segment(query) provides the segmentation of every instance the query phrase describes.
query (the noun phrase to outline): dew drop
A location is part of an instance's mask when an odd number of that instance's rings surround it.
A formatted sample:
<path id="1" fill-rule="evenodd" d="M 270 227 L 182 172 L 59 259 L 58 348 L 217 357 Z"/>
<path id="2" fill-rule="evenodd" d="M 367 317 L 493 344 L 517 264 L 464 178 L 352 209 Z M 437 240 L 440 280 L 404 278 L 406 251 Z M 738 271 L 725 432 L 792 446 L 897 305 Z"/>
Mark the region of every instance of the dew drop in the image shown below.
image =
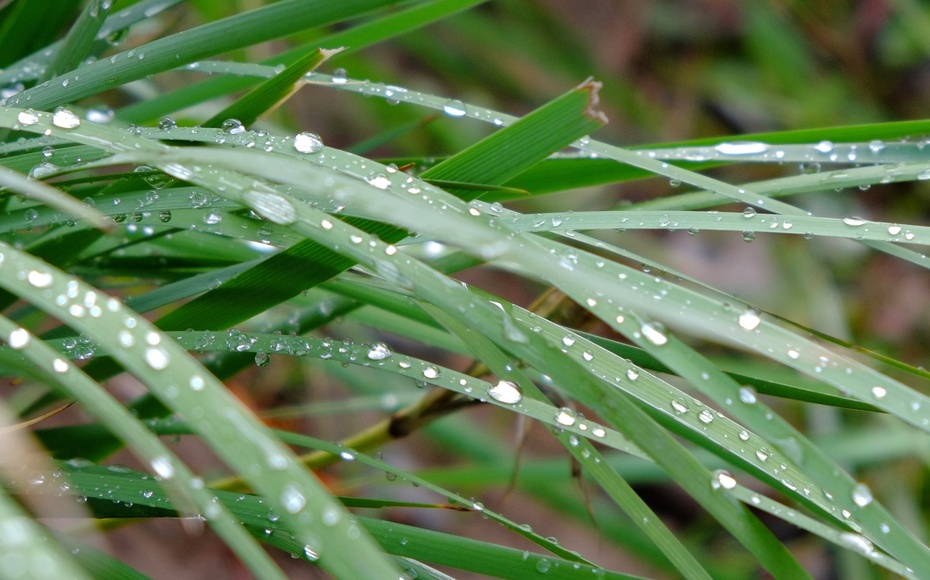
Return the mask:
<path id="1" fill-rule="evenodd" d="M 715 150 L 719 153 L 726 155 L 743 155 L 760 154 L 768 151 L 769 145 L 761 142 L 743 141 L 735 141 L 733 142 L 721 143 L 715 146 Z"/>
<path id="2" fill-rule="evenodd" d="M 859 217 L 852 216 L 854 217 L 847 217 L 842 220 L 845 225 L 853 227 L 858 227 L 867 224 L 869 221 Z"/>
<path id="3" fill-rule="evenodd" d="M 880 386 L 874 386 L 871 390 L 873 396 L 877 399 L 881 399 L 885 397 L 887 393 L 887 388 Z"/>
<path id="4" fill-rule="evenodd" d="M 53 283 L 53 277 L 50 273 L 33 270 L 27 274 L 27 281 L 33 286 L 37 288 L 47 288 Z"/>
<path id="5" fill-rule="evenodd" d="M 736 488 L 737 482 L 730 472 L 721 469 L 713 472 L 713 478 L 711 483 L 712 489 L 721 489 L 730 490 Z"/>
<path id="6" fill-rule="evenodd" d="M 575 344 L 575 339 L 572 337 L 568 335 L 567 335 L 562 338 L 562 342 L 566 347 L 570 347 Z"/>
<path id="7" fill-rule="evenodd" d="M 153 347 L 146 349 L 144 355 L 145 361 L 153 370 L 164 370 L 168 365 L 170 361 L 168 353 L 161 348 Z"/>
<path id="8" fill-rule="evenodd" d="M 199 376 L 194 376 L 190 378 L 189 383 L 190 388 L 195 391 L 199 391 L 203 390 L 205 386 L 205 382 L 203 378 Z"/>
<path id="9" fill-rule="evenodd" d="M 244 133 L 246 130 L 242 122 L 237 119 L 227 119 L 222 123 L 221 128 L 224 132 L 231 135 Z"/>
<path id="10" fill-rule="evenodd" d="M 366 180 L 369 184 L 379 189 L 385 190 L 391 186 L 391 180 L 385 173 L 381 172 L 374 172 L 369 174 Z"/>
<path id="11" fill-rule="evenodd" d="M 54 112 L 52 119 L 52 124 L 58 127 L 66 129 L 73 129 L 79 127 L 81 122 L 80 117 L 68 109 L 60 108 Z"/>
<path id="12" fill-rule="evenodd" d="M 890 225 L 888 228 L 888 233 L 891 235 L 899 235 L 902 229 L 901 226 L 897 225 Z"/>
<path id="13" fill-rule="evenodd" d="M 347 71 L 343 68 L 338 68 L 333 71 L 332 78 L 332 82 L 335 84 L 345 84 L 348 79 Z"/>
<path id="14" fill-rule="evenodd" d="M 432 379 L 437 379 L 440 375 L 440 370 L 438 367 L 430 365 L 425 368 L 422 373 L 425 378 Z"/>
<path id="15" fill-rule="evenodd" d="M 451 99 L 444 104 L 443 108 L 443 112 L 449 116 L 454 117 L 461 117 L 465 115 L 467 111 L 465 105 L 459 100 L 455 99 Z"/>
<path id="16" fill-rule="evenodd" d="M 634 381 L 638 379 L 639 375 L 638 371 L 634 369 L 631 368 L 626 371 L 626 375 L 627 377 L 630 381 Z"/>
<path id="17" fill-rule="evenodd" d="M 12 331 L 9 336 L 7 341 L 10 347 L 15 350 L 23 349 L 28 345 L 30 338 L 29 332 L 22 328 L 19 328 Z"/>
<path id="18" fill-rule="evenodd" d="M 150 465 L 155 474 L 164 479 L 169 479 L 173 476 L 175 471 L 173 466 L 169 457 L 165 456 L 161 456 L 152 460 Z"/>
<path id="19" fill-rule="evenodd" d="M 853 489 L 852 494 L 852 498 L 858 507 L 865 507 L 872 503 L 873 499 L 871 490 L 865 484 L 859 483 Z"/>
<path id="20" fill-rule="evenodd" d="M 295 149 L 301 153 L 310 154 L 319 152 L 323 147 L 323 141 L 317 134 L 310 132 L 303 132 L 295 135 L 293 143 Z"/>
<path id="21" fill-rule="evenodd" d="M 665 345 L 668 341 L 668 338 L 664 332 L 664 328 L 658 323 L 644 323 L 641 327 L 641 333 L 648 341 L 657 346 Z"/>
<path id="22" fill-rule="evenodd" d="M 749 331 L 753 330 L 759 326 L 761 322 L 761 318 L 760 313 L 757 309 L 749 308 L 739 316 L 738 322 L 740 327 Z"/>
<path id="23" fill-rule="evenodd" d="M 556 422 L 561 425 L 566 426 L 571 426 L 575 424 L 576 420 L 576 416 L 574 412 L 570 409 L 566 407 L 560 409 L 555 418 Z"/>
<path id="24" fill-rule="evenodd" d="M 495 385 L 488 389 L 488 395 L 493 399 L 501 403 L 513 405 L 519 403 L 522 399 L 522 394 L 518 388 L 513 382 L 502 380 Z"/>
<path id="25" fill-rule="evenodd" d="M 280 500 L 286 511 L 293 514 L 299 512 L 306 504 L 306 499 L 299 489 L 299 488 L 292 484 L 288 484 L 282 489 Z"/>
<path id="26" fill-rule="evenodd" d="M 840 534 L 840 541 L 848 547 L 864 555 L 869 555 L 874 553 L 874 545 L 867 539 L 860 534 L 848 532 L 844 532 Z"/>
<path id="27" fill-rule="evenodd" d="M 749 405 L 757 403 L 756 390 L 749 386 L 745 386 L 738 389 L 738 393 L 739 399 L 744 403 Z"/>
<path id="28" fill-rule="evenodd" d="M 375 361 L 381 361 L 393 355 L 393 352 L 388 345 L 380 342 L 373 345 L 368 351 L 366 355 L 367 359 Z"/>
<path id="29" fill-rule="evenodd" d="M 834 144 L 830 141 L 825 140 L 820 142 L 814 147 L 818 152 L 823 153 L 830 153 L 834 148 Z"/>
<path id="30" fill-rule="evenodd" d="M 243 201 L 247 204 L 262 217 L 274 223 L 281 225 L 288 225 L 294 223 L 297 218 L 297 211 L 293 204 L 286 198 L 279 194 L 271 192 L 262 192 L 254 190 L 248 190 L 243 195 Z"/>
<path id="31" fill-rule="evenodd" d="M 701 422 L 706 424 L 710 424 L 714 420 L 714 416 L 712 412 L 708 409 L 704 409 L 699 413 L 698 417 Z"/>
<path id="32" fill-rule="evenodd" d="M 39 117 L 37 113 L 31 109 L 25 109 L 27 110 L 20 111 L 17 116 L 17 120 L 20 124 L 24 126 L 28 126 L 36 124 L 39 122 Z"/>

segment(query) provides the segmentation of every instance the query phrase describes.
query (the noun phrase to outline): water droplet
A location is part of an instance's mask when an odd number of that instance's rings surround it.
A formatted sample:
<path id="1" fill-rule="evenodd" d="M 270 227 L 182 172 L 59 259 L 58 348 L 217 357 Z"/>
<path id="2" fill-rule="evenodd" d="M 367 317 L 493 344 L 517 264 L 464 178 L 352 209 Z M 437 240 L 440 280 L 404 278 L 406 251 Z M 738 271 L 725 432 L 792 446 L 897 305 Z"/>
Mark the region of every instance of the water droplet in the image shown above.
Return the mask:
<path id="1" fill-rule="evenodd" d="M 24 328 L 18 328 L 11 332 L 7 340 L 8 343 L 11 348 L 17 350 L 25 348 L 28 344 L 30 340 L 30 334 Z"/>
<path id="2" fill-rule="evenodd" d="M 298 152 L 310 154 L 319 152 L 323 147 L 323 141 L 317 134 L 310 132 L 302 132 L 294 136 L 294 147 Z"/>
<path id="3" fill-rule="evenodd" d="M 634 381 L 638 379 L 639 375 L 638 371 L 634 369 L 631 368 L 626 371 L 626 374 L 629 380 Z"/>
<path id="4" fill-rule="evenodd" d="M 205 386 L 205 382 L 203 378 L 199 376 L 194 376 L 190 378 L 189 383 L 190 388 L 195 391 L 199 391 L 203 390 Z"/>
<path id="5" fill-rule="evenodd" d="M 53 361 L 52 365 L 54 372 L 61 374 L 66 372 L 69 368 L 68 364 L 64 359 L 57 358 Z"/>
<path id="6" fill-rule="evenodd" d="M 432 379 L 437 379 L 440 375 L 440 370 L 438 367 L 430 365 L 423 369 L 422 373 L 425 378 Z"/>
<path id="7" fill-rule="evenodd" d="M 859 483 L 853 489 L 852 494 L 852 498 L 858 507 L 865 507 L 872 503 L 873 499 L 871 490 L 865 484 Z"/>
<path id="8" fill-rule="evenodd" d="M 891 235 L 899 235 L 902 229 L 901 226 L 897 225 L 890 225 L 888 228 L 888 233 Z"/>
<path id="9" fill-rule="evenodd" d="M 50 273 L 33 270 L 28 273 L 27 280 L 31 285 L 37 288 L 47 288 L 53 283 L 53 277 Z"/>
<path id="10" fill-rule="evenodd" d="M 869 150 L 873 152 L 873 153 L 877 153 L 882 150 L 885 146 L 882 140 L 871 140 L 868 145 Z"/>
<path id="11" fill-rule="evenodd" d="M 176 122 L 170 117 L 164 117 L 159 120 L 158 125 L 159 130 L 168 130 L 176 128 Z"/>
<path id="12" fill-rule="evenodd" d="M 738 322 L 740 327 L 746 330 L 753 330 L 759 326 L 761 322 L 761 318 L 760 313 L 757 309 L 749 308 L 739 316 Z"/>
<path id="13" fill-rule="evenodd" d="M 345 84 L 348 79 L 347 71 L 343 68 L 338 68 L 333 71 L 332 78 L 332 82 L 335 84 Z"/>
<path id="14" fill-rule="evenodd" d="M 787 352 L 788 356 L 792 359 L 797 359 L 800 357 L 800 353 L 796 350 L 792 349 Z"/>
<path id="15" fill-rule="evenodd" d="M 825 140 L 820 142 L 814 147 L 818 152 L 823 153 L 829 153 L 834 150 L 834 145 L 831 141 Z"/>
<path id="16" fill-rule="evenodd" d="M 153 370 L 164 370 L 168 365 L 170 361 L 168 353 L 162 349 L 153 347 L 145 350 L 144 357 L 146 362 Z"/>
<path id="17" fill-rule="evenodd" d="M 854 217 L 847 217 L 842 220 L 845 225 L 853 227 L 858 227 L 867 224 L 869 221 L 859 217 L 852 216 Z"/>
<path id="18" fill-rule="evenodd" d="M 267 367 L 270 362 L 270 356 L 263 351 L 258 351 L 254 358 L 254 362 L 256 366 L 261 367 Z"/>
<path id="19" fill-rule="evenodd" d="M 222 220 L 222 215 L 216 212 L 210 212 L 203 216 L 203 222 L 207 225 L 215 225 L 219 224 Z"/>
<path id="20" fill-rule="evenodd" d="M 366 356 L 369 360 L 380 361 L 392 356 L 393 352 L 388 345 L 379 342 L 373 345 L 367 352 Z"/>
<path id="21" fill-rule="evenodd" d="M 58 127 L 66 129 L 73 129 L 79 127 L 81 122 L 80 117 L 68 109 L 60 108 L 54 112 L 52 119 L 52 124 Z"/>
<path id="22" fill-rule="evenodd" d="M 670 404 L 675 413 L 679 415 L 686 413 L 689 409 L 685 402 L 679 399 L 673 399 Z"/>
<path id="23" fill-rule="evenodd" d="M 871 390 L 873 396 L 878 399 L 881 399 L 885 397 L 887 393 L 887 388 L 880 386 L 874 386 Z"/>
<path id="24" fill-rule="evenodd" d="M 664 334 L 664 328 L 658 323 L 644 323 L 641 327 L 641 333 L 648 341 L 657 346 L 665 345 L 668 341 L 668 337 Z"/>
<path id="25" fill-rule="evenodd" d="M 287 484 L 282 491 L 280 500 L 287 512 L 294 514 L 298 512 L 306 505 L 306 499 L 298 487 L 292 484 Z"/>
<path id="26" fill-rule="evenodd" d="M 840 534 L 840 541 L 848 547 L 864 555 L 871 555 L 874 551 L 874 545 L 866 538 L 859 534 L 848 532 L 844 532 Z"/>
<path id="27" fill-rule="evenodd" d="M 757 211 L 754 207 L 750 206 L 745 208 L 742 212 L 742 215 L 746 218 L 752 218 L 756 216 L 757 215 Z"/>
<path id="28" fill-rule="evenodd" d="M 285 197 L 279 194 L 271 192 L 262 192 L 254 190 L 247 190 L 243 195 L 243 201 L 251 207 L 254 211 L 267 220 L 280 225 L 288 225 L 294 223 L 297 219 L 297 211 L 293 204 Z"/>
<path id="29" fill-rule="evenodd" d="M 712 412 L 708 409 L 704 409 L 699 413 L 698 417 L 701 422 L 706 424 L 710 424 L 714 420 L 714 416 Z"/>
<path id="30" fill-rule="evenodd" d="M 711 483 L 712 489 L 723 489 L 730 490 L 735 488 L 737 484 L 736 480 L 728 471 L 720 469 L 713 472 L 713 478 Z"/>
<path id="31" fill-rule="evenodd" d="M 576 417 L 574 412 L 570 408 L 564 407 L 560 409 L 555 418 L 556 422 L 561 425 L 566 426 L 572 426 L 576 421 Z"/>
<path id="32" fill-rule="evenodd" d="M 540 558 L 537 562 L 535 566 L 538 572 L 542 574 L 546 574 L 550 570 L 552 566 L 551 562 L 545 558 Z"/>
<path id="33" fill-rule="evenodd" d="M 231 135 L 244 133 L 246 130 L 242 122 L 237 119 L 227 119 L 222 123 L 221 128 L 224 132 Z"/>
<path id="34" fill-rule="evenodd" d="M 739 399 L 744 403 L 749 405 L 757 403 L 756 390 L 750 386 L 744 386 L 739 389 L 738 392 Z"/>
<path id="35" fill-rule="evenodd" d="M 566 347 L 570 347 L 575 343 L 575 339 L 572 337 L 568 335 L 567 335 L 562 338 L 562 342 Z"/>
<path id="36" fill-rule="evenodd" d="M 930 170 L 927 170 L 920 173 L 916 176 L 918 180 L 924 181 L 926 180 L 930 180 Z"/>
<path id="37" fill-rule="evenodd" d="M 742 238 L 745 242 L 750 243 L 754 241 L 756 237 L 756 233 L 752 231 L 744 231 L 740 234 Z"/>
<path id="38" fill-rule="evenodd" d="M 443 109 L 444 113 L 452 117 L 461 117 L 465 115 L 467 111 L 465 105 L 459 100 L 455 99 L 451 99 L 444 104 Z"/>
<path id="39" fill-rule="evenodd" d="M 155 474 L 164 479 L 170 479 L 174 474 L 175 470 L 169 457 L 165 456 L 161 456 L 152 460 L 150 465 Z"/>
<path id="40" fill-rule="evenodd" d="M 750 439 L 750 435 L 748 431 L 742 429 L 738 435 L 739 439 L 743 441 L 747 441 Z"/>
<path id="41" fill-rule="evenodd" d="M 373 186 L 379 189 L 385 190 L 390 187 L 392 182 L 389 177 L 385 173 L 379 172 L 374 172 L 369 174 L 366 181 Z"/>
<path id="42" fill-rule="evenodd" d="M 522 394 L 516 385 L 509 381 L 501 380 L 494 386 L 488 389 L 488 395 L 495 400 L 505 404 L 513 405 L 519 403 L 522 398 Z"/>
<path id="43" fill-rule="evenodd" d="M 20 111 L 17 116 L 17 120 L 20 124 L 24 126 L 28 126 L 36 124 L 39 122 L 39 117 L 37 113 L 31 109 L 25 109 L 27 110 Z"/>
<path id="44" fill-rule="evenodd" d="M 748 141 L 733 141 L 735 142 L 721 143 L 715 146 L 715 150 L 719 153 L 726 155 L 743 155 L 760 154 L 768 151 L 769 145 L 765 143 Z"/>

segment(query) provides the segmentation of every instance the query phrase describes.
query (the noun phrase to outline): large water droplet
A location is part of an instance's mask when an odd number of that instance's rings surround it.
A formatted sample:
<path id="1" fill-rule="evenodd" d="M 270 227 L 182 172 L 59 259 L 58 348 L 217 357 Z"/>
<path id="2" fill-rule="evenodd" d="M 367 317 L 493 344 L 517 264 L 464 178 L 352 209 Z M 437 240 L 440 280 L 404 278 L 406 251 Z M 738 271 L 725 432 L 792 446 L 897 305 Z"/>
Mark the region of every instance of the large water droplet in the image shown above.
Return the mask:
<path id="1" fill-rule="evenodd" d="M 728 490 L 736 488 L 737 483 L 736 479 L 728 471 L 720 469 L 713 472 L 713 476 L 711 484 L 713 489 L 724 489 Z"/>
<path id="2" fill-rule="evenodd" d="M 52 284 L 53 278 L 50 273 L 33 270 L 28 273 L 27 280 L 31 285 L 37 288 L 47 288 Z"/>
<path id="3" fill-rule="evenodd" d="M 509 381 L 502 380 L 494 386 L 488 389 L 488 395 L 495 400 L 505 404 L 513 405 L 519 403 L 522 398 L 522 394 L 516 385 Z"/>
<path id="4" fill-rule="evenodd" d="M 720 153 L 726 155 L 743 155 L 760 154 L 768 151 L 769 145 L 765 143 L 746 141 L 737 141 L 733 142 L 721 143 L 715 146 L 715 150 Z"/>
<path id="5" fill-rule="evenodd" d="M 871 555 L 874 551 L 874 545 L 867 539 L 863 536 L 859 534 L 848 532 L 844 532 L 840 534 L 840 541 L 848 547 L 864 555 Z"/>
<path id="6" fill-rule="evenodd" d="M 864 484 L 860 483 L 853 488 L 852 494 L 852 498 L 858 507 L 865 507 L 872 503 L 873 499 L 872 493 L 869 487 Z"/>
<path id="7" fill-rule="evenodd" d="M 224 132 L 231 135 L 244 133 L 246 130 L 242 122 L 237 119 L 227 119 L 222 123 L 221 128 Z"/>
<path id="8" fill-rule="evenodd" d="M 338 68 L 333 71 L 332 78 L 332 82 L 335 84 L 344 84 L 348 81 L 347 71 L 343 68 Z"/>
<path id="9" fill-rule="evenodd" d="M 150 465 L 154 472 L 163 479 L 169 479 L 174 476 L 175 471 L 173 466 L 169 457 L 165 456 L 161 456 L 152 460 Z"/>
<path id="10" fill-rule="evenodd" d="M 573 425 L 576 421 L 576 416 L 574 412 L 570 409 L 566 407 L 562 407 L 558 412 L 555 419 L 558 424 L 565 426 L 569 426 Z"/>
<path id="11" fill-rule="evenodd" d="M 73 129 L 80 126 L 81 120 L 75 113 L 67 109 L 59 108 L 54 113 L 52 119 L 52 124 L 58 127 L 66 129 Z"/>
<path id="12" fill-rule="evenodd" d="M 37 113 L 31 109 L 27 109 L 19 112 L 17 116 L 17 120 L 20 124 L 24 126 L 28 126 L 36 124 L 39 122 L 39 117 Z"/>
<path id="13" fill-rule="evenodd" d="M 760 312 L 753 308 L 749 308 L 739 316 L 738 322 L 741 327 L 746 330 L 753 330 L 758 327 L 761 322 Z"/>
<path id="14" fill-rule="evenodd" d="M 284 507 L 288 512 L 293 514 L 299 512 L 306 504 L 306 499 L 298 487 L 292 484 L 288 484 L 284 488 L 281 493 L 280 501 Z"/>
<path id="15" fill-rule="evenodd" d="M 391 180 L 385 173 L 381 172 L 373 172 L 366 177 L 366 181 L 373 186 L 379 189 L 385 190 L 391 186 Z"/>
<path id="16" fill-rule="evenodd" d="M 381 343 L 375 343 L 367 352 L 366 356 L 369 360 L 380 361 L 392 356 L 393 352 L 388 345 Z"/>
<path id="17" fill-rule="evenodd" d="M 302 132 L 294 136 L 294 147 L 298 152 L 310 154 L 320 151 L 323 147 L 323 141 L 317 134 L 309 132 Z"/>
<path id="18" fill-rule="evenodd" d="M 658 323 L 644 323 L 641 327 L 641 333 L 648 341 L 657 346 L 665 345 L 668 341 L 668 338 L 664 332 L 664 328 Z"/>
<path id="19" fill-rule="evenodd" d="M 425 378 L 430 379 L 434 379 L 438 378 L 440 374 L 440 370 L 438 367 L 430 365 L 425 368 L 422 373 Z"/>
<path id="20" fill-rule="evenodd" d="M 443 109 L 444 113 L 452 117 L 460 117 L 466 115 L 466 108 L 462 101 L 455 99 L 451 99 L 444 104 Z"/>
<path id="21" fill-rule="evenodd" d="M 30 340 L 30 335 L 26 329 L 18 328 L 11 332 L 7 340 L 8 343 L 11 348 L 17 350 L 25 348 L 28 344 Z"/>
<path id="22" fill-rule="evenodd" d="M 851 216 L 853 217 L 847 217 L 842 220 L 845 225 L 853 227 L 858 227 L 867 224 L 869 221 L 859 217 Z"/>
<path id="23" fill-rule="evenodd" d="M 826 140 L 820 142 L 814 147 L 818 152 L 823 153 L 830 153 L 834 148 L 833 142 Z"/>
<path id="24" fill-rule="evenodd" d="M 254 190 L 248 190 L 243 195 L 243 200 L 262 217 L 274 223 L 282 225 L 288 225 L 294 223 L 297 218 L 297 211 L 293 204 L 286 198 L 279 194 L 271 192 L 261 192 Z"/>
<path id="25" fill-rule="evenodd" d="M 154 347 L 146 349 L 144 354 L 144 358 L 147 364 L 154 370 L 164 370 L 169 364 L 170 358 L 167 352 L 160 348 Z"/>

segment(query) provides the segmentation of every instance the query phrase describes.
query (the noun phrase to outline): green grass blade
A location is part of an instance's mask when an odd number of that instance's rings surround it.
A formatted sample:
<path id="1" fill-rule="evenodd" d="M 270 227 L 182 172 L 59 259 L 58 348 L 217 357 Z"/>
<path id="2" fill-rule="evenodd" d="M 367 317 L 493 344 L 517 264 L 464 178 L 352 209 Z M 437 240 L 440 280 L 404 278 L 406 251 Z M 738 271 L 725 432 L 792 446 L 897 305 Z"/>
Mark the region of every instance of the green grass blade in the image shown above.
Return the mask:
<path id="1" fill-rule="evenodd" d="M 59 83 L 36 86 L 10 98 L 7 104 L 13 106 L 28 106 L 38 109 L 46 109 L 83 98 L 153 74 L 159 73 L 198 60 L 287 35 L 312 27 L 325 25 L 391 4 L 392 0 L 284 0 L 279 2 L 149 42 L 149 43 L 80 68 L 79 74 L 65 75 L 62 81 L 68 80 L 67 87 Z"/>
<path id="2" fill-rule="evenodd" d="M 71 27 L 40 80 L 47 81 L 57 76 L 74 70 L 87 55 L 94 40 L 108 16 L 113 3 L 109 0 L 89 0 L 81 14 Z"/>
<path id="3" fill-rule="evenodd" d="M 345 46 L 348 53 L 391 39 L 487 1 L 483 0 L 436 0 L 425 2 L 384 15 L 380 15 L 354 27 L 325 36 L 320 39 L 274 56 L 262 63 L 271 67 L 279 65 L 289 65 L 309 50 L 328 47 Z M 140 123 L 154 120 L 207 100 L 248 88 L 256 83 L 254 78 L 219 77 L 206 80 L 120 109 L 117 116 L 126 122 Z"/>
<path id="4" fill-rule="evenodd" d="M 234 103 L 230 105 L 203 123 L 204 127 L 220 127 L 223 122 L 229 119 L 235 119 L 245 125 L 250 125 L 263 115 L 277 107 L 293 94 L 302 84 L 301 79 L 333 55 L 338 53 L 342 49 L 314 49 L 306 55 L 298 59 L 289 65 L 276 76 L 262 83 Z"/>

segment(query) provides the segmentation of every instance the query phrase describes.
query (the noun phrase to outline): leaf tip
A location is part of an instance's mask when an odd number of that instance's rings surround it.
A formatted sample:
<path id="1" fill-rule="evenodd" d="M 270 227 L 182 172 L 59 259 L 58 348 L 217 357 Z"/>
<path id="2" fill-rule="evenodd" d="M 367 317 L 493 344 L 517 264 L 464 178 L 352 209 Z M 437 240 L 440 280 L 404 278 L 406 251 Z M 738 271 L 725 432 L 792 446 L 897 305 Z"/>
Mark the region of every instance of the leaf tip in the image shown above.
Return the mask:
<path id="1" fill-rule="evenodd" d="M 603 87 L 603 83 L 594 79 L 589 77 L 575 89 L 579 91 L 584 91 L 588 93 L 588 100 L 585 107 L 584 113 L 588 118 L 606 124 L 609 122 L 607 117 L 602 111 L 596 110 L 599 103 L 599 90 Z"/>

